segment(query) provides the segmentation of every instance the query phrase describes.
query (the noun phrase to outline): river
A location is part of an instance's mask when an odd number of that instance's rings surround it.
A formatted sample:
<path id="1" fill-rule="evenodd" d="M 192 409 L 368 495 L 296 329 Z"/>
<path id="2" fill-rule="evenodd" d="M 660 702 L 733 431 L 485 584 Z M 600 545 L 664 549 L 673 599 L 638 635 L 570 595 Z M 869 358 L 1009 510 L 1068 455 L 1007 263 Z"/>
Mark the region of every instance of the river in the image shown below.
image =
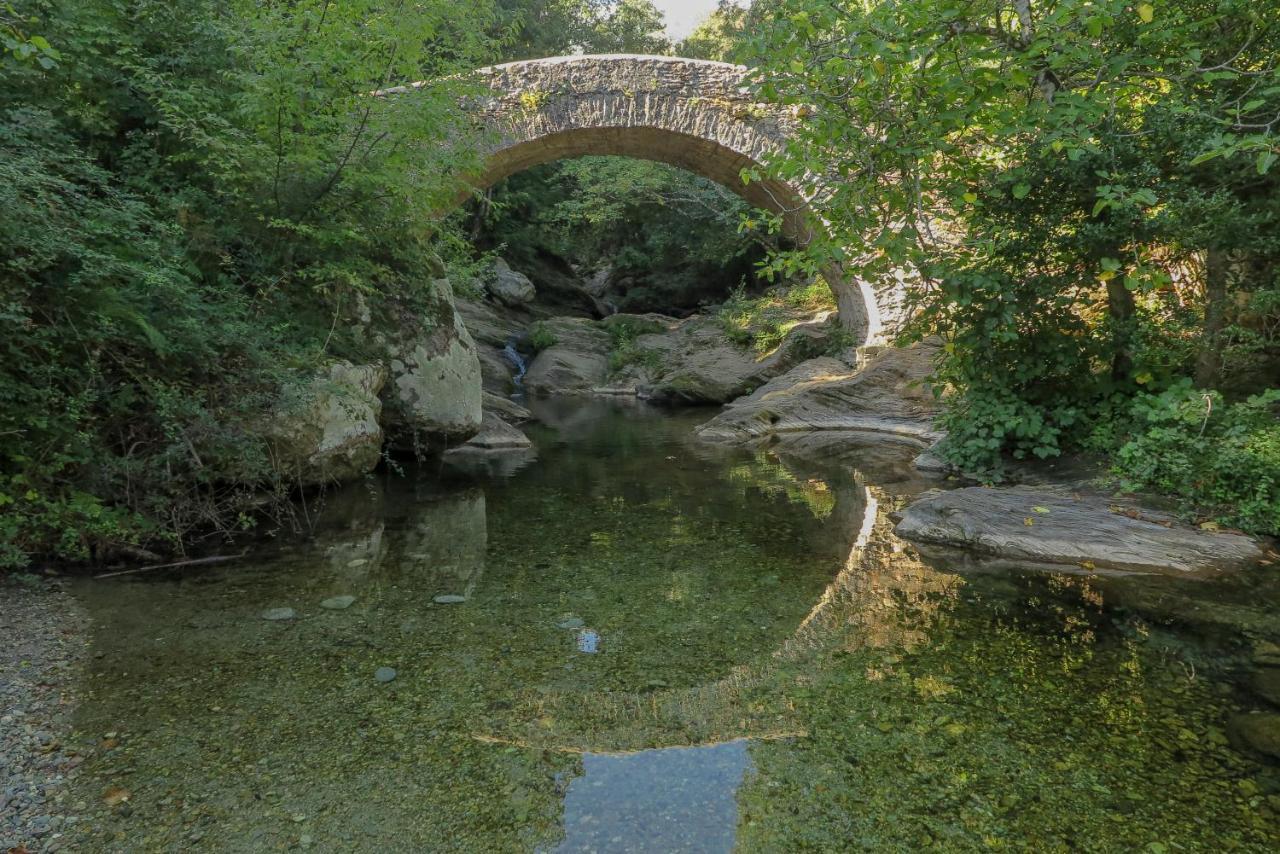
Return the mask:
<path id="1" fill-rule="evenodd" d="M 708 446 L 691 434 L 706 413 L 671 413 L 630 402 L 535 401 L 534 453 L 469 457 L 378 476 L 309 504 L 310 537 L 265 539 L 239 562 L 79 583 L 74 590 L 93 619 L 91 667 L 76 725 L 89 757 L 78 780 L 78 851 L 626 851 L 1063 850 L 1275 850 L 1280 843 L 1280 772 L 1228 742 L 1226 719 L 1257 704 L 1239 682 L 1251 651 L 1248 629 L 1182 618 L 1168 603 L 1212 601 L 1246 613 L 1256 593 L 1243 583 L 1154 583 L 971 568 L 926 560 L 892 534 L 892 512 L 936 484 L 911 469 L 912 448 L 845 437 L 809 437 L 748 450 Z"/>

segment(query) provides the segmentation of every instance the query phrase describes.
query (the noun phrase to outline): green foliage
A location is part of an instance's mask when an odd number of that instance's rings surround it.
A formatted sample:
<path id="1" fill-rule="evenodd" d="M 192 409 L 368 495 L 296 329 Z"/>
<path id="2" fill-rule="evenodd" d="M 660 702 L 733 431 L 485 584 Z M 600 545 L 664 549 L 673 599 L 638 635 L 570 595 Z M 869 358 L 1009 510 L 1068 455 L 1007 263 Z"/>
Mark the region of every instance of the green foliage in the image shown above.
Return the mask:
<path id="1" fill-rule="evenodd" d="M 647 350 L 636 345 L 636 339 L 643 335 L 664 332 L 665 328 L 661 323 L 643 318 L 615 314 L 604 321 L 611 340 L 611 348 L 609 358 L 609 368 L 612 373 L 617 373 L 630 366 L 636 366 L 649 371 L 657 371 L 662 365 L 662 354 L 655 350 Z"/>
<path id="2" fill-rule="evenodd" d="M 739 224 L 750 209 L 732 192 L 708 180 L 664 164 L 618 157 L 586 157 L 537 167 L 511 178 L 493 190 L 481 245 L 504 247 L 503 252 L 518 266 L 547 251 L 588 270 L 609 268 L 618 310 L 631 312 L 691 310 L 706 302 L 716 302 L 743 277 L 754 277 L 756 264 L 765 256 L 757 233 L 740 230 Z"/>
<path id="3" fill-rule="evenodd" d="M 1256 389 L 1280 354 L 1276 292 L 1280 259 L 1280 171 L 1275 168 L 1280 100 L 1280 10 L 1273 5 L 1221 0 L 1135 6 L 1123 0 L 932 0 L 867 4 L 856 0 L 779 0 L 751 13 L 751 49 L 762 99 L 805 111 L 795 139 L 766 169 L 745 173 L 749 181 L 769 175 L 800 185 L 821 211 L 828 233 L 803 250 L 774 257 L 774 270 L 811 271 L 854 258 L 863 277 L 904 278 L 914 319 L 903 338 L 941 337 L 946 345 L 935 380 L 946 389 L 952 460 L 971 471 L 999 472 L 1008 456 L 1053 456 L 1085 440 L 1089 422 L 1139 391 L 1160 388 L 1193 372 L 1204 385 L 1220 385 L 1246 368 Z"/>
<path id="4" fill-rule="evenodd" d="M 1255 533 L 1280 535 L 1280 389 L 1273 389 L 1234 404 L 1226 404 L 1219 393 L 1196 390 L 1189 382 L 1181 382 L 1157 395 L 1141 394 L 1134 399 L 1128 422 L 1133 435 L 1116 450 L 1115 469 L 1128 488 L 1155 490 L 1183 497 L 1187 504 L 1225 524 Z"/>
<path id="5" fill-rule="evenodd" d="M 742 46 L 748 20 L 748 11 L 742 6 L 733 2 L 724 2 L 692 31 L 688 37 L 675 46 L 674 53 L 683 57 L 729 62 L 737 62 L 743 53 Z"/>
<path id="6" fill-rule="evenodd" d="M 752 347 L 761 355 L 778 348 L 788 332 L 801 322 L 810 319 L 815 312 L 835 310 L 834 295 L 825 281 L 818 277 L 808 283 L 774 288 L 757 297 L 749 296 L 743 287 L 736 288 L 717 311 L 717 321 L 729 340 L 744 347 Z M 852 347 L 852 336 L 842 331 L 831 334 L 825 355 L 840 355 Z M 816 351 L 813 356 L 824 354 Z"/>
<path id="7" fill-rule="evenodd" d="M 581 53 L 624 53 L 663 54 L 671 47 L 662 32 L 664 25 L 662 13 L 648 0 L 498 0 L 499 23 L 507 31 L 503 53 L 504 61 L 511 61 Z"/>
<path id="8" fill-rule="evenodd" d="M 379 2 L 162 2 L 158 0 L 33 0 L 19 18 L 0 5 L 0 26 L 8 53 L 0 57 L 0 377 L 0 503 L 4 504 L 0 566 L 20 566 L 36 554 L 73 559 L 102 558 L 139 545 L 179 548 L 201 532 L 235 530 L 283 507 L 269 500 L 287 495 L 255 425 L 316 370 L 336 358 L 372 360 L 384 355 L 360 326 L 365 313 L 384 321 L 427 314 L 439 263 L 432 250 L 434 211 L 461 186 L 455 176 L 475 165 L 457 105 L 466 85 L 454 79 L 410 97 L 376 98 L 371 93 L 391 85 L 444 76 L 480 63 L 489 48 L 479 35 L 491 22 L 486 4 L 427 0 L 391 16 Z M 35 54 L 9 44 L 24 37 Z"/>
<path id="9" fill-rule="evenodd" d="M 540 321 L 532 324 L 529 330 L 529 344 L 535 354 L 551 347 L 558 343 L 558 338 L 546 323 Z"/>

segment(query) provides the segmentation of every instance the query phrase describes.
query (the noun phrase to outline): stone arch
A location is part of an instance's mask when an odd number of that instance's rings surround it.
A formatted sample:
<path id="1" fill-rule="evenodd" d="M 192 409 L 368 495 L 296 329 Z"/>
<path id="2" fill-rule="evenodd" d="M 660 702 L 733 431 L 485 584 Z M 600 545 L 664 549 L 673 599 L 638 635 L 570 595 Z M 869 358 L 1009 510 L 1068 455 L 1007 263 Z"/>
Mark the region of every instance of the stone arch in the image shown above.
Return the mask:
<path id="1" fill-rule="evenodd" d="M 824 225 L 795 189 L 780 181 L 742 183 L 741 170 L 757 165 L 784 143 L 797 118 L 752 100 L 744 66 L 674 57 L 627 55 L 587 55 L 522 61 L 481 69 L 478 73 L 490 93 L 473 105 L 473 112 L 493 134 L 478 183 L 483 188 L 540 163 L 587 155 L 615 155 L 660 161 L 699 174 L 732 190 L 754 206 L 782 214 L 786 236 L 802 244 Z M 853 332 L 859 344 L 880 344 L 898 314 L 896 291 L 878 292 L 847 270 L 833 269 L 826 276 L 835 294 L 842 323 Z"/>

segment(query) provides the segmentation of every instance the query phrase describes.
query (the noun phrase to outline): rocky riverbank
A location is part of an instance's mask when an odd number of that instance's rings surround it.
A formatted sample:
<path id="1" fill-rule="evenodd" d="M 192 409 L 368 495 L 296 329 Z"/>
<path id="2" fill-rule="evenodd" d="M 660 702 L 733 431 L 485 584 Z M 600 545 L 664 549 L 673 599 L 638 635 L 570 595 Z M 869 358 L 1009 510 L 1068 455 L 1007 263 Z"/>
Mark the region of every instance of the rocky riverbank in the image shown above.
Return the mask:
<path id="1" fill-rule="evenodd" d="M 0 852 L 51 852 L 65 849 L 70 829 L 77 823 L 78 807 L 69 801 L 69 784 L 83 760 L 70 739 L 77 686 L 87 653 L 87 618 L 75 600 L 56 583 L 23 577 L 0 579 L 0 710 Z"/>

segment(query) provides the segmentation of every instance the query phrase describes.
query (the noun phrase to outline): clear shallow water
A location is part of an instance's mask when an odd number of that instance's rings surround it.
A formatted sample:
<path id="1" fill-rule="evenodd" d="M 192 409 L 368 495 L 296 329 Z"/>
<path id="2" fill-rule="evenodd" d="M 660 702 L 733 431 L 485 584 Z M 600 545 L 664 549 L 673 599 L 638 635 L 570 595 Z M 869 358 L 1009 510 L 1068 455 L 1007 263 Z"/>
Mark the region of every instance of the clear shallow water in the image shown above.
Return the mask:
<path id="1" fill-rule="evenodd" d="M 78 723 L 90 756 L 80 781 L 82 850 L 672 851 L 917 850 L 1275 850 L 1280 844 L 1280 772 L 1228 741 L 1228 716 L 1266 705 L 1245 688 L 1256 643 L 1280 637 L 1274 574 L 1210 585 L 991 572 L 925 562 L 892 535 L 891 513 L 929 484 L 910 470 L 910 448 L 808 439 L 752 451 L 708 447 L 689 435 L 704 413 L 671 414 L 619 403 L 535 402 L 546 425 L 533 428 L 537 454 L 458 460 L 438 470 L 375 479 L 328 497 L 309 542 L 266 545 L 238 564 L 81 584 L 78 591 L 94 621 L 92 672 Z M 295 620 L 263 620 L 271 608 L 294 608 Z M 349 608 L 330 610 L 321 601 L 352 595 Z M 380 667 L 395 668 L 393 682 L 375 680 Z"/>

